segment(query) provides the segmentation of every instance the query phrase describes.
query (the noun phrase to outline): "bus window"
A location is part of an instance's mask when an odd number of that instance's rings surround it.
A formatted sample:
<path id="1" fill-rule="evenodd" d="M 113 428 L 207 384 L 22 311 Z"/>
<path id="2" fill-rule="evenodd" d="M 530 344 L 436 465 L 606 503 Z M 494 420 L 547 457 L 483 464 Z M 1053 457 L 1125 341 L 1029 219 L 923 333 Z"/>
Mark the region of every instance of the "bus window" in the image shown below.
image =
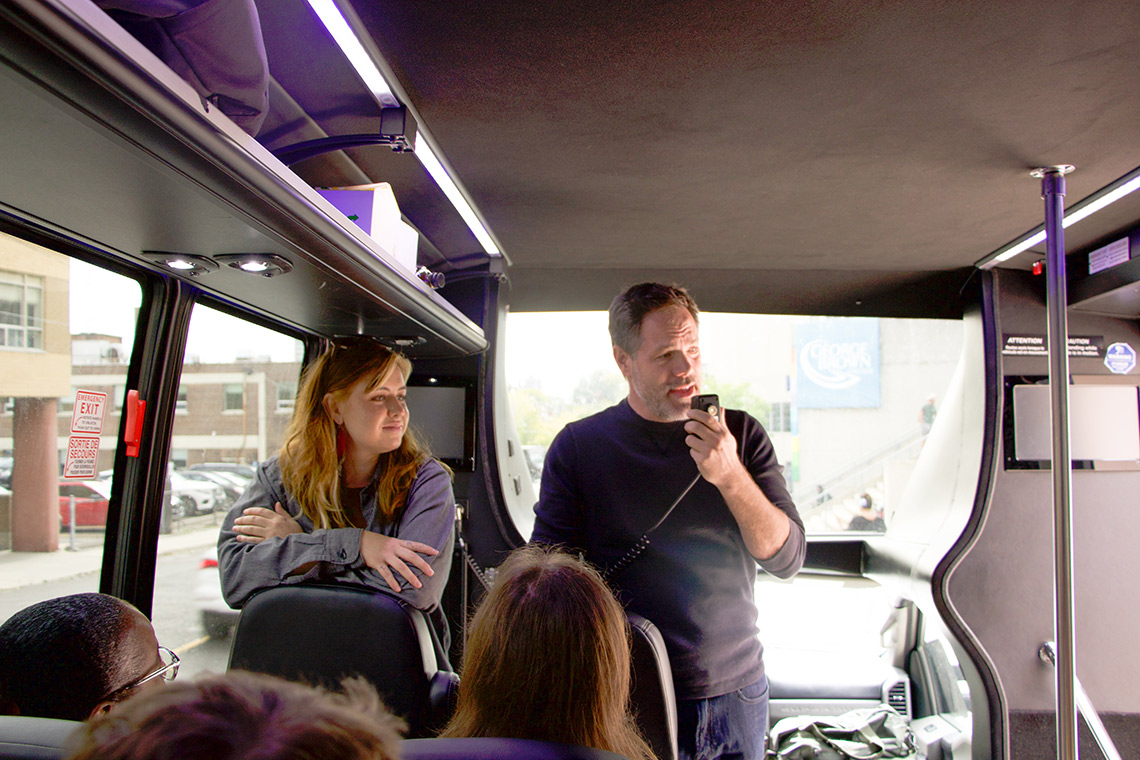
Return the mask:
<path id="1" fill-rule="evenodd" d="M 892 506 L 900 496 L 932 424 L 926 407 L 933 396 L 934 417 L 958 362 L 964 331 L 960 321 L 782 316 L 702 313 L 700 319 L 703 392 L 717 393 L 724 407 L 748 411 L 768 430 L 809 537 L 853 536 L 880 533 L 890 525 Z M 760 633 L 769 672 L 784 696 L 811 693 L 825 663 L 849 682 L 882 686 L 884 693 L 906 689 L 905 658 L 895 658 L 896 637 L 908 628 L 899 617 L 915 613 L 913 606 L 898 607 L 896 597 L 873 580 L 857 576 L 822 576 L 804 572 L 788 583 L 760 574 L 755 589 Z M 619 402 L 629 390 L 613 359 L 605 312 L 585 313 L 510 313 L 507 324 L 506 369 L 509 396 L 523 451 L 544 452 L 563 425 Z M 522 536 L 530 537 L 533 514 L 512 514 Z M 910 709 L 910 693 L 896 694 L 904 714 Z M 804 625 L 822 619 L 842 622 L 835 625 Z M 541 461 L 531 471 L 541 479 Z"/>
<path id="2" fill-rule="evenodd" d="M 154 596 L 153 621 L 160 640 L 168 643 L 182 658 L 183 676 L 205 671 L 224 672 L 228 657 L 228 636 L 238 613 L 226 607 L 220 592 L 215 546 L 223 517 L 253 478 L 255 465 L 275 453 L 282 443 L 300 373 L 304 345 L 299 340 L 197 303 L 192 314 L 173 427 L 168 478 L 170 509 L 168 533 L 160 537 Z"/>
<path id="3" fill-rule="evenodd" d="M 120 414 L 141 301 L 141 286 L 131 279 L 0 233 L 0 621 L 30 604 L 57 596 L 98 590 Z"/>
<path id="4" fill-rule="evenodd" d="M 939 320 L 809 317 L 705 313 L 700 316 L 704 392 L 718 393 L 725 408 L 746 410 L 763 424 L 772 439 L 789 486 L 809 534 L 883 531 L 902 493 L 956 365 L 962 341 L 961 322 Z M 511 313 L 507 325 L 506 371 L 513 414 L 533 478 L 541 477 L 541 455 L 564 424 L 612 405 L 626 396 L 629 390 L 612 357 L 605 312 L 582 313 Z M 523 536 L 530 535 L 526 515 L 514 515 Z"/>

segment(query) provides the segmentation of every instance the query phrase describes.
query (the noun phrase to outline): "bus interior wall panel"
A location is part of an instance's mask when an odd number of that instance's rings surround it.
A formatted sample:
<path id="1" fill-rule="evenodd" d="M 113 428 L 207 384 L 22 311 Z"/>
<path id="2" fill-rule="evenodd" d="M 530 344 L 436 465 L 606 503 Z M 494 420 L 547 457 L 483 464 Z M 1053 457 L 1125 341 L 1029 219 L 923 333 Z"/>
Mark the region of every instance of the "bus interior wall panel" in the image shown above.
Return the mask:
<path id="1" fill-rule="evenodd" d="M 1010 757 L 1008 706 L 997 669 L 981 643 L 959 613 L 951 598 L 950 579 L 962 558 L 974 544 L 984 525 L 992 494 L 994 478 L 998 465 L 1000 451 L 996 443 L 1000 423 L 1001 401 L 997 388 L 1000 371 L 999 342 L 996 335 L 996 289 L 994 275 L 980 271 L 976 279 L 978 302 L 976 319 L 980 333 L 980 345 L 984 382 L 984 432 L 978 478 L 971 511 L 964 530 L 932 572 L 931 589 L 939 615 L 935 622 L 945 629 L 959 662 L 971 696 L 971 705 L 985 700 L 986 709 L 976 711 L 973 716 L 972 743 L 977 756 Z"/>
<path id="2" fill-rule="evenodd" d="M 865 562 L 866 575 L 912 602 L 943 631 L 959 656 L 972 696 L 973 739 L 976 756 L 1002 758 L 1002 702 L 998 676 L 993 673 L 981 645 L 974 640 L 967 624 L 954 616 L 954 606 L 933 583 L 953 546 L 963 540 L 967 530 L 977 530 L 977 506 L 984 502 L 978 492 L 981 470 L 989 465 L 984 457 L 988 415 L 986 384 L 985 304 L 979 304 L 966 311 L 962 349 L 958 365 L 949 384 L 939 412 L 895 512 L 887 517 L 888 531 L 884 537 L 868 541 Z"/>
<path id="3" fill-rule="evenodd" d="M 1056 714 L 1052 711 L 1017 711 L 1010 714 L 1010 731 L 1011 757 L 1020 760 L 1054 757 L 1056 753 Z M 1140 727 L 1134 715 L 1097 711 L 1121 758 L 1140 758 Z M 1078 725 L 1078 744 L 1079 758 L 1100 758 L 1104 756 L 1086 722 L 1083 718 Z"/>
<path id="4" fill-rule="evenodd" d="M 1054 638 L 1052 480 L 1048 471 L 998 469 L 986 523 L 976 543 L 963 558 L 950 581 L 953 602 L 994 661 L 1007 696 L 1010 713 L 1053 709 L 1054 671 L 1035 656 L 1039 645 Z M 1094 705 L 1101 711 L 1131 714 L 1135 723 L 1140 706 L 1134 678 L 1121 675 L 1138 671 L 1134 632 L 1140 624 L 1140 588 L 1134 582 L 1134 540 L 1140 525 L 1135 494 L 1140 493 L 1140 472 L 1081 470 L 1072 473 L 1074 569 L 1078 674 Z M 1037 282 L 1023 273 L 995 272 L 998 285 L 996 335 L 1045 332 L 1045 304 Z M 1119 320 L 1070 312 L 1069 335 L 1103 334 L 1106 340 L 1122 340 L 1140 346 L 1140 330 L 1135 320 Z M 1046 356 L 999 356 L 1002 375 L 1047 375 Z M 1108 375 L 1102 363 L 1073 357 L 1071 372 Z"/>
<path id="5" fill-rule="evenodd" d="M 521 450 L 513 429 L 505 429 L 498 417 L 498 403 L 494 397 L 496 393 L 506 394 L 505 382 L 496 382 L 501 375 L 505 308 L 499 299 L 505 285 L 500 279 L 477 279 L 482 295 L 483 328 L 495 349 L 479 355 L 479 411 L 476 446 L 477 466 L 470 493 L 469 514 L 466 527 L 473 558 L 483 568 L 496 567 L 512 549 L 524 543 L 527 537 L 521 535 L 510 516 L 507 491 L 511 465 L 504 459 L 504 448 L 511 447 L 517 454 L 516 459 L 522 461 Z M 514 440 L 514 444 L 507 444 L 509 438 Z"/>

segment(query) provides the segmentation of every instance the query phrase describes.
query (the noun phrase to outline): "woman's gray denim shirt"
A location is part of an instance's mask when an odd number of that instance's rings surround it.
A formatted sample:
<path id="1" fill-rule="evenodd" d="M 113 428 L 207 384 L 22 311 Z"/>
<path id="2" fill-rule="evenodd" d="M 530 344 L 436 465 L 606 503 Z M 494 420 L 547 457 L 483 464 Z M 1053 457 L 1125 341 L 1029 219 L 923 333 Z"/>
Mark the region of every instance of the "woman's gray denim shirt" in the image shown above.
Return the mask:
<path id="1" fill-rule="evenodd" d="M 256 479 L 229 510 L 221 528 L 218 544 L 218 558 L 223 594 L 229 606 L 240 609 L 254 592 L 265 588 L 304 582 L 346 582 L 368 586 L 396 596 L 422 611 L 437 611 L 451 567 L 454 539 L 455 502 L 449 473 L 433 458 L 422 463 L 410 488 L 405 511 L 398 522 L 378 523 L 375 495 L 377 474 L 361 494 L 361 507 L 368 530 L 384 535 L 423 543 L 438 549 L 439 555 L 424 558 L 435 573 L 428 577 L 409 564 L 423 587 L 416 589 L 398 573 L 394 573 L 402 588 L 396 595 L 384 579 L 365 563 L 360 553 L 362 528 L 316 529 L 294 498 L 285 489 L 276 456 L 259 465 Z M 279 501 L 305 532 L 254 543 L 238 542 L 233 523 L 246 507 L 261 507 L 272 510 Z M 305 574 L 289 575 L 292 570 L 312 562 L 318 563 Z"/>

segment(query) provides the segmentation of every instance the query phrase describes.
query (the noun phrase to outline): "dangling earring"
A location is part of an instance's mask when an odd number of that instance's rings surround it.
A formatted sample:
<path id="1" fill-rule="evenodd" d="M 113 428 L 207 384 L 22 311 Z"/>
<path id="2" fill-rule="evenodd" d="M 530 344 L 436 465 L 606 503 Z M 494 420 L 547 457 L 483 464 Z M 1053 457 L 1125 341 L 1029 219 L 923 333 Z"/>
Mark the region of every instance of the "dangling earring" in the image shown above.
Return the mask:
<path id="1" fill-rule="evenodd" d="M 346 432 L 342 426 L 338 425 L 336 429 L 336 452 L 338 460 L 343 459 L 346 450 L 347 442 Z"/>

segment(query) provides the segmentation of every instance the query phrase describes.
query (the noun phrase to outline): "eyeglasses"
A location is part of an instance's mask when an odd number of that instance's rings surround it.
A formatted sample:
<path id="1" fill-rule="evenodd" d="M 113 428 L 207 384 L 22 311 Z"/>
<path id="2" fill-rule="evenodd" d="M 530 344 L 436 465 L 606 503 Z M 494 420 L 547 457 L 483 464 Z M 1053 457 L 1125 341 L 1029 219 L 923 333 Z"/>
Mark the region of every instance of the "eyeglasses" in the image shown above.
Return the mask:
<path id="1" fill-rule="evenodd" d="M 122 693 L 143 685 L 159 677 L 166 682 L 172 681 L 176 678 L 180 665 L 180 659 L 174 651 L 160 645 L 158 650 L 162 665 L 138 679 L 114 690 L 99 701 L 115 701 Z"/>

